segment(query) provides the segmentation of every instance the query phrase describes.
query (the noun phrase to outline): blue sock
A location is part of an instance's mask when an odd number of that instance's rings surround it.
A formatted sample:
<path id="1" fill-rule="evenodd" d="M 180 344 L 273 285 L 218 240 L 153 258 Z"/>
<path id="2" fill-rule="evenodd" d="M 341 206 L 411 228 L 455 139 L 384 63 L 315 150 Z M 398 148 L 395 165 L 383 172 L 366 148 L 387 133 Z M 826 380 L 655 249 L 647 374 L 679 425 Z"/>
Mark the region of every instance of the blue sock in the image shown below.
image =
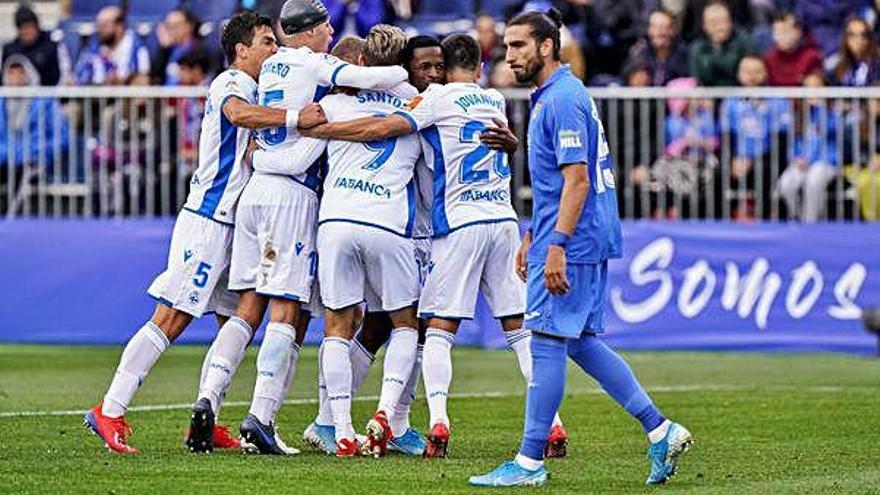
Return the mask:
<path id="1" fill-rule="evenodd" d="M 527 391 L 525 421 L 523 438 L 519 454 L 535 460 L 542 460 L 544 456 L 544 448 L 551 429 L 553 420 L 564 395 L 567 362 L 566 355 L 566 340 L 533 332 L 531 344 L 532 364 L 533 362 L 532 380 Z"/>
<path id="2" fill-rule="evenodd" d="M 588 374 L 597 381 L 600 385 L 612 398 L 641 423 L 645 432 L 649 432 L 661 424 L 666 419 L 654 405 L 636 378 L 628 364 L 615 352 L 606 345 L 595 334 L 585 334 L 579 339 L 572 339 L 568 341 L 568 355 Z"/>

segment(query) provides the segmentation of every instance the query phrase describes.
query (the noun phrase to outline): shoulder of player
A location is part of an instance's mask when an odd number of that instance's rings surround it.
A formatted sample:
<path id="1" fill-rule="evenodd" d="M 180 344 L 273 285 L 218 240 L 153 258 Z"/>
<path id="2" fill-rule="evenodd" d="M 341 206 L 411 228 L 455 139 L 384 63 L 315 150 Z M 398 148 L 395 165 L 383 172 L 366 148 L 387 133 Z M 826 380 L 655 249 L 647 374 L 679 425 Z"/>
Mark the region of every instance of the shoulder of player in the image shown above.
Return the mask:
<path id="1" fill-rule="evenodd" d="M 230 93 L 238 93 L 251 94 L 257 89 L 257 83 L 249 75 L 242 71 L 235 69 L 227 69 L 214 78 L 209 88 L 209 94 L 218 96 Z"/>
<path id="2" fill-rule="evenodd" d="M 558 108 L 579 109 L 588 109 L 591 96 L 585 86 L 579 80 L 567 80 L 562 82 L 552 91 L 546 92 L 542 100 L 545 105 Z"/>

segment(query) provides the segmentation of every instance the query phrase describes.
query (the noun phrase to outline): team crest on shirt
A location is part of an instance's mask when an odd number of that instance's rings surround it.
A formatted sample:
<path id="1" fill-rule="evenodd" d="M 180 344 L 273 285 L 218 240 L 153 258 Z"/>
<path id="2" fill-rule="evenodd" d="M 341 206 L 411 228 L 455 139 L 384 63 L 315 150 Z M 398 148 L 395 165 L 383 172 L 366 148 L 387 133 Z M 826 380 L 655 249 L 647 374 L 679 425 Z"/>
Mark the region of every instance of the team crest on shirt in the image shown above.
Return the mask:
<path id="1" fill-rule="evenodd" d="M 531 114 L 531 119 L 533 119 L 537 118 L 539 113 L 544 105 L 541 102 L 537 102 L 532 109 Z"/>
<path id="2" fill-rule="evenodd" d="M 414 96 L 405 107 L 406 110 L 411 111 L 415 109 L 421 102 L 424 98 L 420 96 Z"/>
<path id="3" fill-rule="evenodd" d="M 188 300 L 191 305 L 196 305 L 200 302 L 200 297 L 197 291 L 193 291 L 188 295 Z"/>
<path id="4" fill-rule="evenodd" d="M 583 145 L 580 136 L 580 131 L 572 130 L 560 130 L 558 134 L 558 141 L 561 149 L 570 148 L 579 148 L 583 147 Z"/>

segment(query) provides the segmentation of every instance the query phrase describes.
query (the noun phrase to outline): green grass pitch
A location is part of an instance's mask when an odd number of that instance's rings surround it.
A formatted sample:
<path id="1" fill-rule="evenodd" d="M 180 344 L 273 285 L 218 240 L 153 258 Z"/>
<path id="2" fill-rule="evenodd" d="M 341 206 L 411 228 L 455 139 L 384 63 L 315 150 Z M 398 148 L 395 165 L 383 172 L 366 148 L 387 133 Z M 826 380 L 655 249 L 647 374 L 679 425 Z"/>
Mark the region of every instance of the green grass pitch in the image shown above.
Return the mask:
<path id="1" fill-rule="evenodd" d="M 393 455 L 384 459 L 363 458 L 339 460 L 304 448 L 303 455 L 288 458 L 248 456 L 229 451 L 200 456 L 187 453 L 181 441 L 188 419 L 187 404 L 193 401 L 204 348 L 181 346 L 168 352 L 148 377 L 133 406 L 183 405 L 162 410 L 134 411 L 128 417 L 135 430 L 130 442 L 145 453 L 126 457 L 111 454 L 81 427 L 81 415 L 61 412 L 85 409 L 100 400 L 116 365 L 120 348 L 17 346 L 0 346 L 0 493 L 207 493 L 211 494 L 278 493 L 480 493 L 466 485 L 467 476 L 489 470 L 516 452 L 522 426 L 524 384 L 510 352 L 456 349 L 450 413 L 453 423 L 449 460 L 426 460 Z M 545 488 L 531 489 L 537 493 L 880 493 L 880 360 L 830 355 L 780 356 L 702 353 L 628 353 L 627 358 L 663 412 L 689 427 L 696 439 L 695 447 L 683 458 L 678 476 L 665 487 L 646 487 L 645 438 L 638 426 L 574 366 L 569 371 L 569 385 L 561 413 L 571 437 L 568 458 L 547 463 L 552 476 Z M 301 447 L 301 430 L 315 415 L 316 350 L 308 347 L 299 361 L 299 371 L 277 424 L 289 444 Z M 251 351 L 236 378 L 219 422 L 236 426 L 245 413 L 253 384 L 255 352 Z M 356 401 L 353 415 L 361 426 L 375 406 L 375 400 Z M 361 393 L 375 396 L 381 371 L 379 359 Z M 414 406 L 413 425 L 425 430 L 427 404 L 419 399 Z M 49 413 L 37 416 L 15 415 L 21 412 Z"/>

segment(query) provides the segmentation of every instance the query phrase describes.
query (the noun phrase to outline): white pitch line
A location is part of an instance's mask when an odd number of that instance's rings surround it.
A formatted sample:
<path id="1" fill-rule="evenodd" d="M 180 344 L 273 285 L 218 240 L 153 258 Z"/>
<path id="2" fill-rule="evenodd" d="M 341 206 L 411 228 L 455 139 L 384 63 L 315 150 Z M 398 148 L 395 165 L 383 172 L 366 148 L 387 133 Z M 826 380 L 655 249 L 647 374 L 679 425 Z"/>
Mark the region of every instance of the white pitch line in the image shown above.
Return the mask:
<path id="1" fill-rule="evenodd" d="M 709 392 L 718 391 L 733 391 L 754 390 L 754 386 L 710 384 L 694 384 L 692 385 L 657 386 L 646 388 L 647 392 L 652 393 Z M 56 410 L 52 411 L 22 411 L 0 412 L 0 419 L 31 417 L 55 417 L 84 415 L 87 410 Z M 499 398 L 524 397 L 525 393 L 493 392 L 473 392 L 469 393 L 457 393 L 449 394 L 449 398 L 453 399 L 474 398 Z M 192 403 L 178 403 L 174 404 L 163 404 L 136 406 L 129 408 L 128 412 L 146 412 L 176 410 L 188 410 L 192 408 Z M 761 389 L 777 390 L 781 388 L 805 392 L 826 393 L 835 393 L 844 391 L 842 387 L 782 387 L 768 386 Z M 314 405 L 319 402 L 315 397 L 306 399 L 290 399 L 285 401 L 284 405 Z M 223 407 L 242 407 L 249 406 L 251 402 L 239 401 L 224 402 Z M 592 389 L 587 391 L 566 395 L 606 395 L 602 389 Z M 359 396 L 352 399 L 354 401 L 377 401 L 379 396 Z"/>

